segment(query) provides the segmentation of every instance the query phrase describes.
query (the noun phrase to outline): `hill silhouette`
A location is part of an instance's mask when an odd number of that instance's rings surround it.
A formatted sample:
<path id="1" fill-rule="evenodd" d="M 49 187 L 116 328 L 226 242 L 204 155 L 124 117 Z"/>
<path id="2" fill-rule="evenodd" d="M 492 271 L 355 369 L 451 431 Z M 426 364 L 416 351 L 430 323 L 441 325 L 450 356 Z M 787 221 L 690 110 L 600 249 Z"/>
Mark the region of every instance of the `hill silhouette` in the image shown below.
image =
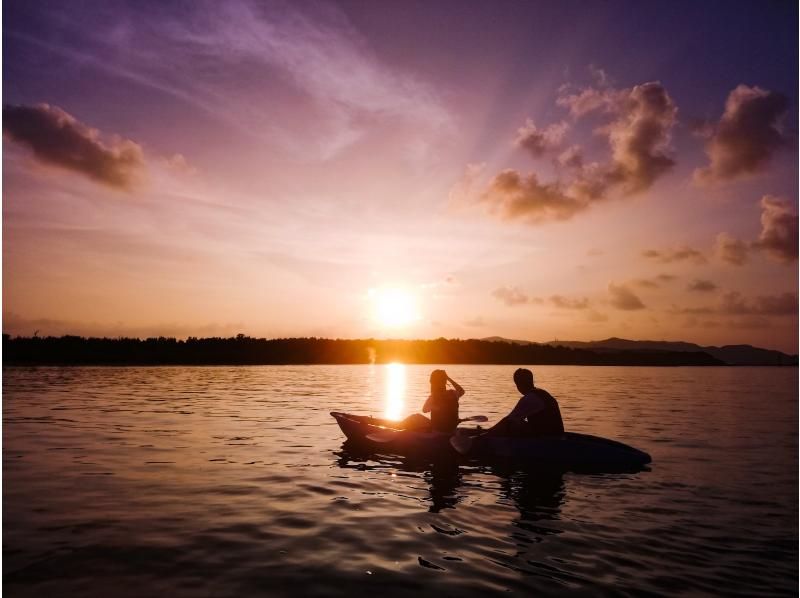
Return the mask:
<path id="1" fill-rule="evenodd" d="M 725 365 L 721 361 L 704 352 L 616 350 L 597 351 L 571 347 L 456 339 L 410 340 L 294 338 L 276 339 L 254 338 L 241 334 L 230 338 L 189 338 L 185 340 L 163 337 L 143 339 L 133 338 L 87 338 L 76 336 L 48 337 L 13 337 L 3 334 L 3 365 L 21 364 L 40 365 L 77 365 L 86 364 L 109 365 L 131 364 L 156 365 L 350 364 L 402 362 L 412 364 L 507 364 L 680 366 Z"/>
<path id="2" fill-rule="evenodd" d="M 597 341 L 570 341 L 556 340 L 543 343 L 505 338 L 495 336 L 480 339 L 495 342 L 501 342 L 528 345 L 532 344 L 541 346 L 564 347 L 587 350 L 602 353 L 617 353 L 621 351 L 648 352 L 674 352 L 705 353 L 714 357 L 727 365 L 786 366 L 798 365 L 798 356 L 784 353 L 779 351 L 760 348 L 749 345 L 704 346 L 682 341 L 653 341 L 645 340 L 641 341 L 624 339 L 615 337 Z"/>

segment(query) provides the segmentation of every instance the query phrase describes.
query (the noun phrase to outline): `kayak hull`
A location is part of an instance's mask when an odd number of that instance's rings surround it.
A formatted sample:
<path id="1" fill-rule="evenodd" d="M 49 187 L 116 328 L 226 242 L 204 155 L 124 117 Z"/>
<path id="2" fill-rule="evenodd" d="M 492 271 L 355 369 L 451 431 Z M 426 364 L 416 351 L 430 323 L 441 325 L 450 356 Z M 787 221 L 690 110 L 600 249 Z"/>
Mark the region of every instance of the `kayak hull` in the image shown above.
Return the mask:
<path id="1" fill-rule="evenodd" d="M 594 469 L 599 467 L 618 468 L 640 468 L 651 462 L 651 456 L 640 450 L 620 442 L 586 434 L 567 432 L 560 435 L 541 437 L 484 437 L 476 438 L 466 458 L 512 460 L 532 464 L 572 469 Z M 397 422 L 337 412 L 331 412 L 349 442 L 362 447 L 402 455 L 459 456 L 450 444 L 450 434 L 417 430 L 401 430 L 397 428 Z M 475 436 L 485 431 L 474 428 L 461 428 L 458 433 Z M 392 438 L 381 442 L 376 442 L 367 437 L 372 434 Z"/>

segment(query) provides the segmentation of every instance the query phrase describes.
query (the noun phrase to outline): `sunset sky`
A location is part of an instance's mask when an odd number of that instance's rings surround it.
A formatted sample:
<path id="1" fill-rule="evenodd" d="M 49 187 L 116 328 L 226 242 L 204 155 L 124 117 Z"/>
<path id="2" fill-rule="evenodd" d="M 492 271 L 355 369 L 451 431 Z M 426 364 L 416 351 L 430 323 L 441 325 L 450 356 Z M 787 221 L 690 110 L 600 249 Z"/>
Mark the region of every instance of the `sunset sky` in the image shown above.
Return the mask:
<path id="1" fill-rule="evenodd" d="M 211 336 L 216 335 L 432 338 L 437 337 L 589 340 L 616 337 L 721 344 L 747 343 L 797 353 L 798 58 L 797 7 L 794 2 L 232 2 L 5 2 L 3 10 L 3 331 L 14 334 Z"/>

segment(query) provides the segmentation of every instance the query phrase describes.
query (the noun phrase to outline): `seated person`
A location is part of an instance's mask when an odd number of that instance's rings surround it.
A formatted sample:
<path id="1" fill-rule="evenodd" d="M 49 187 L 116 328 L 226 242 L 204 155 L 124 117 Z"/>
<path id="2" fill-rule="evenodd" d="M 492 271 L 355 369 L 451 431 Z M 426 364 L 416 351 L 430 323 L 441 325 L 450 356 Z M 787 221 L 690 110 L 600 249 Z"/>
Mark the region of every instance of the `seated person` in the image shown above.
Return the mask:
<path id="1" fill-rule="evenodd" d="M 431 392 L 422 409 L 423 413 L 431 412 L 431 429 L 438 432 L 451 433 L 457 428 L 459 421 L 459 398 L 465 394 L 464 389 L 449 377 L 444 370 L 434 370 L 431 374 L 430 378 Z M 452 383 L 453 389 L 447 389 L 447 382 Z"/>
<path id="2" fill-rule="evenodd" d="M 521 368 L 514 371 L 514 382 L 522 396 L 512 411 L 499 422 L 479 436 L 456 435 L 451 438 L 450 442 L 454 449 L 463 454 L 467 453 L 471 448 L 474 442 L 482 438 L 494 436 L 533 437 L 563 434 L 564 430 L 563 422 L 558 404 L 555 398 L 543 389 L 535 387 L 533 374 L 530 370 Z"/>
<path id="3" fill-rule="evenodd" d="M 520 368 L 515 371 L 513 378 L 519 392 L 523 395 L 510 413 L 493 427 L 486 431 L 486 435 L 499 436 L 541 436 L 562 434 L 564 430 L 563 422 L 558 403 L 554 397 L 544 389 L 535 387 L 533 373 L 527 369 Z"/>

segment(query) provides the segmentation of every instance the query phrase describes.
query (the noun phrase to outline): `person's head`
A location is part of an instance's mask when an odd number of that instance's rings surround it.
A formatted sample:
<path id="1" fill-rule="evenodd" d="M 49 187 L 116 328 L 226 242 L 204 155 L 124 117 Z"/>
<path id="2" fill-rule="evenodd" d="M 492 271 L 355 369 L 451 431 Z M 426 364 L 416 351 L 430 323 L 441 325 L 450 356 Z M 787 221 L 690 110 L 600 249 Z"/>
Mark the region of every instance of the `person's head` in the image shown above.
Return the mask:
<path id="1" fill-rule="evenodd" d="M 514 372 L 513 379 L 520 393 L 525 394 L 534 389 L 534 379 L 533 374 L 529 369 L 519 368 Z"/>
<path id="2" fill-rule="evenodd" d="M 430 378 L 431 392 L 443 392 L 446 388 L 447 376 L 445 371 L 436 369 L 431 373 Z"/>

